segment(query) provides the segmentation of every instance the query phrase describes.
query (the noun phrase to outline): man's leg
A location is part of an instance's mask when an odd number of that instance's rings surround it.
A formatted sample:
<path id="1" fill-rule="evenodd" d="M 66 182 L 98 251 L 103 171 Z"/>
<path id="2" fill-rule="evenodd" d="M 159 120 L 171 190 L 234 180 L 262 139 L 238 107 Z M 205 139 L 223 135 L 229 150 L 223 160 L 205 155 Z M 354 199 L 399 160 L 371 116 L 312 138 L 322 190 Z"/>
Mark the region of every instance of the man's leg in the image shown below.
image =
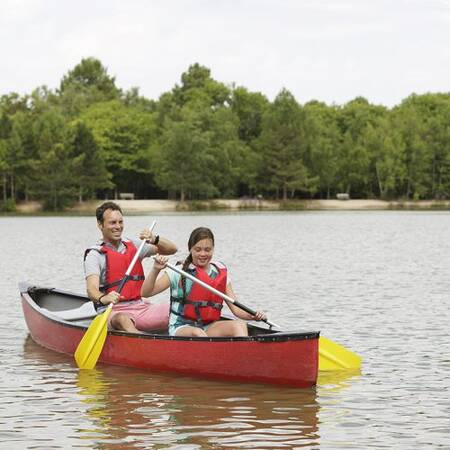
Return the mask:
<path id="1" fill-rule="evenodd" d="M 117 313 L 111 318 L 110 323 L 111 327 L 116 330 L 129 332 L 134 333 L 139 333 L 139 330 L 136 328 L 134 323 L 130 316 L 125 313 Z"/>

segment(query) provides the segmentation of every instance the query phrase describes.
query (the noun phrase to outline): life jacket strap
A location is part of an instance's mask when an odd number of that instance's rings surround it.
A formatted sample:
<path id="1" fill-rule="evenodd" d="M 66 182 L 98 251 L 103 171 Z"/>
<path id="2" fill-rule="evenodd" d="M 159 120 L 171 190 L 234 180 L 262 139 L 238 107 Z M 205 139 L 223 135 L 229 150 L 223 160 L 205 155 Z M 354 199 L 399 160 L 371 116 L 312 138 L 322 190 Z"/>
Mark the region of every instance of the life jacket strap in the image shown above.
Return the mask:
<path id="1" fill-rule="evenodd" d="M 201 316 L 200 308 L 207 307 L 211 307 L 220 311 L 224 305 L 209 301 L 193 301 L 186 299 L 179 299 L 171 296 L 170 303 L 170 311 L 176 315 L 184 318 L 188 322 L 194 325 L 202 326 L 206 325 L 202 319 Z M 181 313 L 174 310 L 172 306 L 173 302 L 177 302 L 183 304 L 190 304 L 194 306 L 194 310 L 197 318 L 197 320 L 187 319 L 181 311 Z"/>
<path id="2" fill-rule="evenodd" d="M 124 278 L 101 286 L 100 289 L 101 290 L 106 292 L 109 288 L 119 285 L 125 277 Z M 128 281 L 138 281 L 145 280 L 145 276 L 139 275 L 131 275 L 128 277 Z"/>

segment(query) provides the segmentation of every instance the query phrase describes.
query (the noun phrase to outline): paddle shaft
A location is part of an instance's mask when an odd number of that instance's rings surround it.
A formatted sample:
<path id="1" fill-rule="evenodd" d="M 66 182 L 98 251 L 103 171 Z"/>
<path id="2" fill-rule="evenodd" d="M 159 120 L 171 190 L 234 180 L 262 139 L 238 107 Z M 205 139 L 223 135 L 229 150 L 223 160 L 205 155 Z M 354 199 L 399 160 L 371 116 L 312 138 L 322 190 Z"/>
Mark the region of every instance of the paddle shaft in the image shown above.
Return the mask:
<path id="1" fill-rule="evenodd" d="M 243 304 L 232 298 L 200 280 L 194 276 L 176 267 L 169 263 L 165 265 L 170 269 L 198 284 L 227 301 L 231 303 L 255 317 L 256 311 Z M 268 320 L 263 321 L 271 327 L 275 327 L 279 328 L 279 326 L 272 322 Z"/>
<path id="2" fill-rule="evenodd" d="M 142 241 L 129 266 L 126 272 L 124 277 L 121 281 L 116 291 L 120 294 L 123 288 L 126 283 L 130 278 L 130 274 L 145 244 L 145 240 L 142 240 Z M 153 221 L 152 225 L 149 227 L 151 233 L 157 221 Z"/>

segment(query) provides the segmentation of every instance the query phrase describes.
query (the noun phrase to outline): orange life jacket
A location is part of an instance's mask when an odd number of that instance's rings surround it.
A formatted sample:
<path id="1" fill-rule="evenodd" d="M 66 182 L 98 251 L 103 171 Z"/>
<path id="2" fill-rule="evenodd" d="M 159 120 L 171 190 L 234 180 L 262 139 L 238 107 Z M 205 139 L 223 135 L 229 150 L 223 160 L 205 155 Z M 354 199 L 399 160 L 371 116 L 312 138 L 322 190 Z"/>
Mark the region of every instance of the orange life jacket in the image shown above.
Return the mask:
<path id="1" fill-rule="evenodd" d="M 134 244 L 128 240 L 123 240 L 122 242 L 126 248 L 124 253 L 120 253 L 105 244 L 101 245 L 100 249 L 94 247 L 86 250 L 85 257 L 90 250 L 95 250 L 105 255 L 106 261 L 106 283 L 100 286 L 101 291 L 107 293 L 113 291 L 117 288 L 124 277 L 127 270 L 137 250 Z M 124 286 L 121 292 L 121 297 L 119 301 L 127 301 L 136 300 L 141 298 L 141 288 L 145 278 L 142 264 L 140 259 L 138 258 L 130 274 L 130 277 Z"/>
<path id="2" fill-rule="evenodd" d="M 176 301 L 183 304 L 183 317 L 201 325 L 210 323 L 219 320 L 221 316 L 221 310 L 223 306 L 223 299 L 197 283 L 193 282 L 189 294 L 184 299 L 176 298 L 172 298 L 172 301 Z M 225 293 L 227 284 L 227 270 L 224 265 L 217 263 L 211 263 L 217 268 L 218 272 L 215 278 L 210 277 L 204 269 L 195 266 L 195 269 L 188 269 L 187 272 L 219 291 Z"/>

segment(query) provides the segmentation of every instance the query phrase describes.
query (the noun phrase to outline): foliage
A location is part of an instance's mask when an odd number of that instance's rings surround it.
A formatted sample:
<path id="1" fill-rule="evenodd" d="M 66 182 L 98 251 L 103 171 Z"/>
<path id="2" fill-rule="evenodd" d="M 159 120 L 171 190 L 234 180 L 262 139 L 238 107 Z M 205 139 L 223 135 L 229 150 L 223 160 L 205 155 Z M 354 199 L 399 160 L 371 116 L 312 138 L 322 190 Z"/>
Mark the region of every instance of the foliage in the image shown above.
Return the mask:
<path id="1" fill-rule="evenodd" d="M 265 198 L 281 198 L 287 207 L 303 208 L 303 198 L 333 198 L 338 192 L 347 192 L 354 198 L 380 198 L 389 200 L 450 199 L 450 93 L 413 94 L 392 109 L 370 103 L 360 96 L 342 106 L 311 101 L 301 106 L 287 89 L 282 89 L 272 102 L 259 92 L 252 92 L 244 87 L 228 86 L 212 78 L 210 69 L 197 63 L 190 65 L 177 84 L 157 100 L 150 100 L 139 94 L 138 88 L 122 91 L 100 61 L 94 58 L 85 58 L 63 76 L 58 89 L 53 91 L 44 86 L 38 87 L 28 95 L 9 93 L 0 97 L 0 197 L 2 208 L 13 209 L 20 200 L 40 200 L 47 209 L 58 210 L 85 199 L 114 196 L 121 192 L 133 192 L 137 198 L 167 197 L 190 201 L 190 209 L 211 205 L 212 198 L 264 195 Z"/>
<path id="2" fill-rule="evenodd" d="M 111 173 L 107 170 L 105 162 L 100 153 L 99 148 L 91 130 L 87 126 L 84 122 L 78 120 L 74 122 L 69 130 L 68 143 L 69 152 L 74 161 L 74 170 L 73 177 L 77 180 L 78 190 L 78 200 L 80 202 L 87 198 L 93 198 L 97 190 L 112 188 Z"/>
<path id="3" fill-rule="evenodd" d="M 282 199 L 287 200 L 289 192 L 292 198 L 297 190 L 308 192 L 314 192 L 316 180 L 310 177 L 304 160 L 305 150 L 305 136 L 303 124 L 304 119 L 302 109 L 290 92 L 286 90 L 282 90 L 263 116 L 263 129 L 258 140 L 257 146 L 262 154 L 265 177 L 269 184 L 270 188 L 282 193 Z"/>
<path id="4" fill-rule="evenodd" d="M 133 191 L 136 185 L 141 181 L 145 181 L 153 172 L 150 163 L 150 146 L 156 138 L 156 132 L 153 113 L 145 111 L 138 107 L 128 106 L 117 100 L 106 102 L 101 102 L 91 106 L 80 117 L 92 133 L 98 146 L 100 158 L 104 161 L 106 168 L 111 175 L 112 182 L 118 191 L 128 192 Z"/>

